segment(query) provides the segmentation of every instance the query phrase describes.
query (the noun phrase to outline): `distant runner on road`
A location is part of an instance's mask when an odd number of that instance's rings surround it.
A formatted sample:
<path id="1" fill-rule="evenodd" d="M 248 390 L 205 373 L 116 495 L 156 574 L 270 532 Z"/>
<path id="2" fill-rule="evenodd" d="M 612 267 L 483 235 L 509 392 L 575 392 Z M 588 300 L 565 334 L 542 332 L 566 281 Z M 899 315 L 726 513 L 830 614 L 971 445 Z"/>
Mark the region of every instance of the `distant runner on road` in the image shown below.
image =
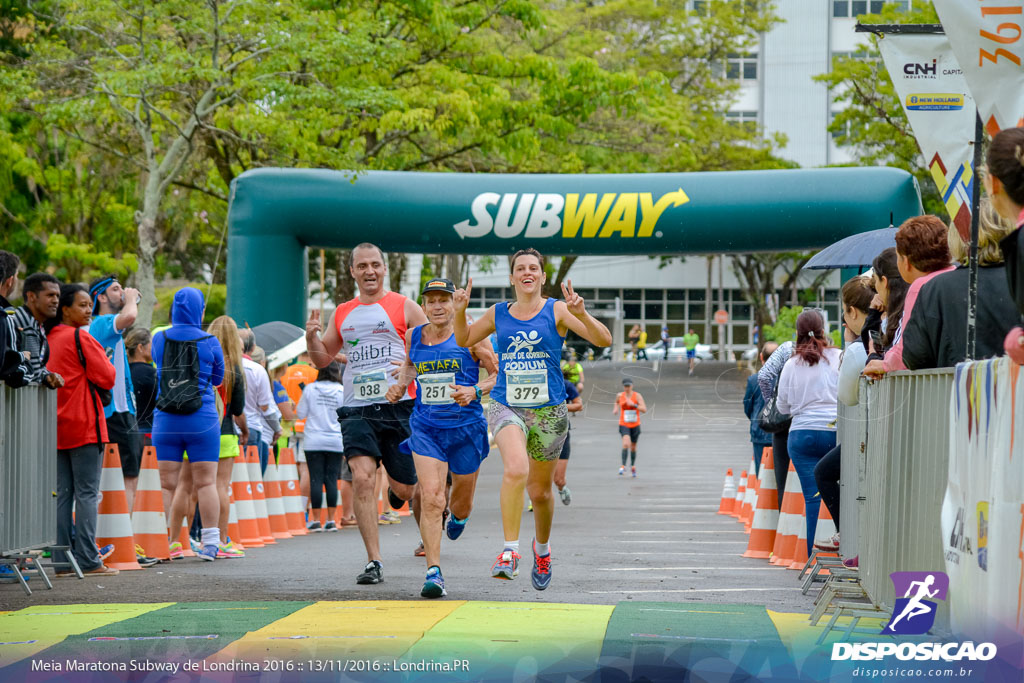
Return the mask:
<path id="1" fill-rule="evenodd" d="M 637 392 L 633 391 L 633 381 L 629 378 L 624 378 L 622 382 L 624 390 L 617 395 L 613 410 L 613 415 L 619 415 L 619 432 L 622 437 L 621 465 L 618 475 L 624 475 L 628 456 L 630 460 L 632 477 L 637 478 L 636 466 L 637 444 L 640 434 L 640 414 L 648 412 L 643 397 Z"/>

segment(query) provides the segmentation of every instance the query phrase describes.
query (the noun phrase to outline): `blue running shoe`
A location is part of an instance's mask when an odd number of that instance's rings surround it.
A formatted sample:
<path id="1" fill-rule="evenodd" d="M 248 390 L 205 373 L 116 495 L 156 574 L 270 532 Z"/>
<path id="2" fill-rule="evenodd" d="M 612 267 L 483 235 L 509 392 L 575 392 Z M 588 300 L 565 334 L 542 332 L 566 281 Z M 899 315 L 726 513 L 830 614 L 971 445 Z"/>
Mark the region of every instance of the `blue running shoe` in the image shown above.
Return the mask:
<path id="1" fill-rule="evenodd" d="M 421 591 L 421 596 L 425 598 L 439 598 L 447 595 L 444 584 L 444 580 L 439 567 L 433 566 L 427 572 L 425 582 Z"/>
<path id="2" fill-rule="evenodd" d="M 551 579 L 551 558 L 550 551 L 547 555 L 541 556 L 537 556 L 536 551 L 536 543 L 534 540 L 534 550 L 535 560 L 531 576 L 533 587 L 538 590 L 544 590 L 549 586 Z"/>
<path id="3" fill-rule="evenodd" d="M 457 540 L 461 535 L 465 529 L 468 518 L 461 520 L 457 520 L 453 514 L 447 519 L 446 531 L 448 538 L 452 540 Z"/>
<path id="4" fill-rule="evenodd" d="M 100 562 L 104 561 L 113 554 L 115 548 L 114 544 L 108 544 L 98 549 Z"/>
<path id="5" fill-rule="evenodd" d="M 492 577 L 505 580 L 511 580 L 518 575 L 518 562 L 520 558 L 519 553 L 505 548 L 499 555 L 492 566 Z"/>
<path id="6" fill-rule="evenodd" d="M 214 544 L 213 544 L 202 547 L 197 554 L 199 560 L 214 562 L 219 551 L 218 545 Z"/>

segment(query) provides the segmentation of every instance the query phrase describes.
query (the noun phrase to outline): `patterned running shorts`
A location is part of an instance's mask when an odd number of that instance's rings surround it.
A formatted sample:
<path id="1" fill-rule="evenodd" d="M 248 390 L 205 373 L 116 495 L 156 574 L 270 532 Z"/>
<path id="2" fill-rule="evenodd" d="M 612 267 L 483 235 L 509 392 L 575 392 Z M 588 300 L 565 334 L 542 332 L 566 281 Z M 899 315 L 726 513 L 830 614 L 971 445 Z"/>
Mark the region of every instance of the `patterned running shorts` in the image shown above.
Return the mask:
<path id="1" fill-rule="evenodd" d="M 526 408 L 510 407 L 492 400 L 488 412 L 488 422 L 491 432 L 496 436 L 503 427 L 513 425 L 521 429 L 526 437 L 527 453 L 533 460 L 544 462 L 557 461 L 568 431 L 568 411 L 565 403 L 537 408 Z"/>

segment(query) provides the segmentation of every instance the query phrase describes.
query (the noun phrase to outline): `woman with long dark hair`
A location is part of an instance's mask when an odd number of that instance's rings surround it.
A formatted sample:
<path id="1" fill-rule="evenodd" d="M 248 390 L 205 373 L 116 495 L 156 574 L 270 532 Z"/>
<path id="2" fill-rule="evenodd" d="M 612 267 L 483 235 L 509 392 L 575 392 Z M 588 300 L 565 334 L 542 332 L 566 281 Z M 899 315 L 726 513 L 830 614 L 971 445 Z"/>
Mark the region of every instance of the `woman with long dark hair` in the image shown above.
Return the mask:
<path id="1" fill-rule="evenodd" d="M 1021 238 L 1021 228 L 1024 224 L 1024 127 L 1000 130 L 993 138 L 987 152 L 987 173 L 983 174 L 986 190 L 996 211 L 1004 218 L 1016 225 L 1017 229 L 1000 241 L 1006 264 L 1007 282 L 1019 313 L 1024 317 L 1024 242 Z M 1018 363 L 1024 363 L 1024 332 L 1017 326 L 1005 338 L 1004 347 L 1011 358 Z"/>
<path id="2" fill-rule="evenodd" d="M 110 390 L 114 386 L 116 373 L 103 348 L 88 332 L 93 310 L 93 303 L 85 287 L 79 284 L 62 285 L 58 307 L 56 325 L 49 331 L 48 342 L 50 353 L 47 369 L 62 376 L 65 382 L 57 391 L 57 546 L 71 546 L 71 553 L 84 573 L 115 576 L 119 570 L 103 565 L 96 545 L 96 531 L 103 452 L 102 445 L 108 438 L 102 403 L 97 388 Z M 72 575 L 71 571 L 62 569 L 56 573 L 63 576 Z M 74 522 L 72 516 L 72 504 L 75 508 Z"/>
<path id="3" fill-rule="evenodd" d="M 561 347 L 569 329 L 599 348 L 612 345 L 612 336 L 606 326 L 587 313 L 584 301 L 573 289 L 570 281 L 562 284 L 563 302 L 542 295 L 546 279 L 543 256 L 533 248 L 516 251 L 511 260 L 510 282 L 515 292 L 515 301 L 496 304 L 468 327 L 465 313 L 471 295 L 472 281 L 454 295 L 456 310 L 454 325 L 455 341 L 464 348 L 472 347 L 497 332 L 499 349 L 499 370 L 487 419 L 505 466 L 500 496 L 505 545 L 492 566 L 492 577 L 511 581 L 517 574 L 524 487 L 528 492 L 534 508 L 535 536 L 533 548 L 535 560 L 531 578 L 535 590 L 545 590 L 551 581 L 551 558 L 549 544 L 554 508 L 552 489 L 555 470 L 568 429 L 565 387 L 560 368 Z"/>
<path id="4" fill-rule="evenodd" d="M 818 311 L 808 309 L 797 318 L 797 338 L 793 355 L 783 368 L 778 384 L 777 403 L 779 411 L 793 416 L 788 441 L 789 457 L 800 480 L 804 498 L 807 528 L 807 553 L 812 552 L 820 501 L 813 471 L 820 459 L 836 446 L 837 395 L 840 355 L 840 351 L 832 345 L 824 327 L 824 318 Z"/>
<path id="5" fill-rule="evenodd" d="M 882 251 L 874 260 L 872 266 L 872 284 L 877 296 L 872 302 L 872 308 L 878 311 L 883 321 L 880 348 L 869 339 L 864 341 L 870 353 L 882 356 L 887 349 L 891 348 L 900 330 L 899 325 L 909 284 L 903 280 L 897 265 L 897 252 L 893 246 Z M 873 327 L 870 316 L 865 326 L 869 329 Z"/>

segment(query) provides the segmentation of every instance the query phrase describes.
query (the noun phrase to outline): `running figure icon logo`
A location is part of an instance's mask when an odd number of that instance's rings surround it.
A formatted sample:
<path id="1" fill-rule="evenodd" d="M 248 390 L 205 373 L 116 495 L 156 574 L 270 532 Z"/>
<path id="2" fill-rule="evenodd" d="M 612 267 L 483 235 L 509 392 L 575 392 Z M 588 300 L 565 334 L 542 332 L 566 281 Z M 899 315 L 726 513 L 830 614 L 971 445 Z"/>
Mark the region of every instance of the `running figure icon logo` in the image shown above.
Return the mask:
<path id="1" fill-rule="evenodd" d="M 937 604 L 930 599 L 946 600 L 950 578 L 943 572 L 893 572 L 890 576 L 895 588 L 895 594 L 904 596 L 896 599 L 891 620 L 883 629 L 883 634 L 920 635 L 926 634 L 932 627 L 935 620 Z"/>

